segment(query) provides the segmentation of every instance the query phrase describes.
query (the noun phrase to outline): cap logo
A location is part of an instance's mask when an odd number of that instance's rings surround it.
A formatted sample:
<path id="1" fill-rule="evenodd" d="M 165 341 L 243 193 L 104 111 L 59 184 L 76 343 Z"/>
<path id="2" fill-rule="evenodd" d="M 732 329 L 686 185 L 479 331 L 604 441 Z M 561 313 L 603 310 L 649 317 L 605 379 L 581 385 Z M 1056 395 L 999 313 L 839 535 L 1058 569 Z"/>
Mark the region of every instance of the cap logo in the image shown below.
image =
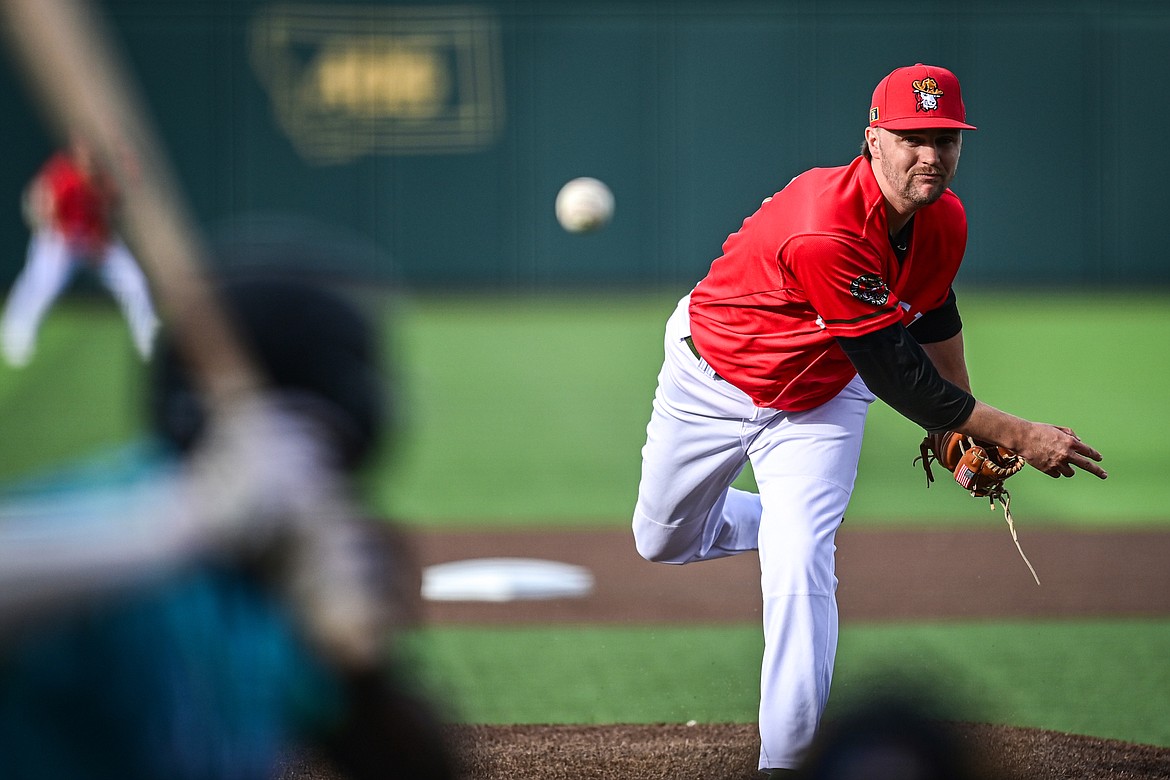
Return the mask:
<path id="1" fill-rule="evenodd" d="M 933 111 L 938 110 L 939 106 L 938 98 L 944 94 L 933 77 L 928 77 L 924 79 L 912 81 L 912 85 L 917 100 L 916 111 Z"/>
<path id="2" fill-rule="evenodd" d="M 870 109 L 869 120 L 870 124 L 876 123 L 879 119 L 879 107 L 875 106 Z"/>

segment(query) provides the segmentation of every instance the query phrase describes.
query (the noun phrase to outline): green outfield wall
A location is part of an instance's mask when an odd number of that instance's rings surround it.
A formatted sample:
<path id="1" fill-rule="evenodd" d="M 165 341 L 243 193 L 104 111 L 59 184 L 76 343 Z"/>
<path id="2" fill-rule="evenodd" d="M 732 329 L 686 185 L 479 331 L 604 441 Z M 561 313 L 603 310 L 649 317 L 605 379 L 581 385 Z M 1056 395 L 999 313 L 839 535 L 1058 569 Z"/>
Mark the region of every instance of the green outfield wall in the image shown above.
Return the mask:
<path id="1" fill-rule="evenodd" d="M 1160 144 L 1170 120 L 1170 5 L 1160 2 L 837 2 L 491 1 L 462 3 L 262 2 L 255 0 L 108 0 L 105 6 L 149 99 L 199 220 L 216 236 L 250 235 L 257 221 L 278 232 L 290 220 L 375 244 L 380 252 L 342 251 L 331 262 L 333 271 L 419 287 L 495 287 L 522 291 L 576 285 L 687 285 L 696 280 L 746 214 L 803 168 L 847 163 L 857 152 L 873 85 L 892 68 L 921 61 L 950 66 L 962 79 L 970 121 L 981 129 L 967 135 L 955 189 L 967 205 L 972 230 L 962 282 L 985 285 L 1006 277 L 1033 286 L 1146 286 L 1170 281 L 1158 232 L 1164 227 L 1170 158 Z M 0 74 L 5 162 L 0 168 L 0 276 L 9 281 L 21 263 L 27 235 L 18 210 L 19 191 L 52 144 L 9 67 Z M 618 201 L 615 220 L 599 234 L 575 237 L 560 230 L 553 217 L 553 199 L 562 182 L 585 174 L 609 182 Z"/>

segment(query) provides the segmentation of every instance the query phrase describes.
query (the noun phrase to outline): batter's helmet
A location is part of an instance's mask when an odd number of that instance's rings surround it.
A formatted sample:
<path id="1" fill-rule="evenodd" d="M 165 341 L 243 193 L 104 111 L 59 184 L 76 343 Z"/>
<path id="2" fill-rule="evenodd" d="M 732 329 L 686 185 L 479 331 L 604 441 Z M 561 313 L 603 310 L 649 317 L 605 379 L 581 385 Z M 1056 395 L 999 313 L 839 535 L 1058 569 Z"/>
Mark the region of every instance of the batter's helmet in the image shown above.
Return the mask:
<path id="1" fill-rule="evenodd" d="M 338 441 L 341 465 L 348 470 L 358 468 L 382 436 L 390 414 L 389 397 L 380 373 L 377 343 L 370 325 L 352 302 L 318 284 L 272 276 L 254 276 L 226 281 L 218 286 L 221 301 L 245 347 L 249 349 L 274 389 L 295 391 L 320 401 L 325 418 Z M 163 330 L 153 362 L 149 406 L 153 425 L 161 436 L 185 452 L 197 441 L 205 423 L 202 404 L 171 334 Z"/>

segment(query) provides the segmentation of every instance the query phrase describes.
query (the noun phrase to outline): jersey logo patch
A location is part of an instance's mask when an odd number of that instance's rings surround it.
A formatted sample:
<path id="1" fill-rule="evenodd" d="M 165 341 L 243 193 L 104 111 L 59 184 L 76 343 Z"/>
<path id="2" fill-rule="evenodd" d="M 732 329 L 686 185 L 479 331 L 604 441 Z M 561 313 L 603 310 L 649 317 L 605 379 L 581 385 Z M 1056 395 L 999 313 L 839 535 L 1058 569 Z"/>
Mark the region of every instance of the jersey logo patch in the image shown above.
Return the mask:
<path id="1" fill-rule="evenodd" d="M 851 294 L 859 300 L 877 306 L 883 306 L 889 299 L 889 288 L 881 276 L 874 274 L 865 274 L 858 277 L 851 282 L 850 289 Z"/>

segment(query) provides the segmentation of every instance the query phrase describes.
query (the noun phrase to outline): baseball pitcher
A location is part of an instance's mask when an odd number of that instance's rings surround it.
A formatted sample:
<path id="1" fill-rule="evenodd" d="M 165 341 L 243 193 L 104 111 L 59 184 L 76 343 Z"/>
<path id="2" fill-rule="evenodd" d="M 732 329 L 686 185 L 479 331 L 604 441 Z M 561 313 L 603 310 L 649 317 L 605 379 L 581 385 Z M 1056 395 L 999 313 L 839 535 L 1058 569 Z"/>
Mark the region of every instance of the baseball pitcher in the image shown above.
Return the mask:
<path id="1" fill-rule="evenodd" d="M 867 409 L 876 396 L 930 433 L 955 432 L 1006 448 L 1051 477 L 1072 476 L 1078 468 L 1105 479 L 1100 454 L 1067 428 L 1024 420 L 984 404 L 972 395 L 963 349 L 962 324 L 952 284 L 963 258 L 968 231 L 964 208 L 949 186 L 957 169 L 965 131 L 970 131 L 957 77 L 942 67 L 919 64 L 895 70 L 879 82 L 872 99 L 861 154 L 847 166 L 807 170 L 770 198 L 728 238 L 705 278 L 680 302 L 666 325 L 665 354 L 648 429 L 633 527 L 638 552 L 650 561 L 681 564 L 759 550 L 765 643 L 761 681 L 759 767 L 778 777 L 800 766 L 816 731 L 829 694 L 838 635 L 834 539 L 853 490 Z M 759 494 L 730 487 L 749 461 L 759 486 Z"/>

